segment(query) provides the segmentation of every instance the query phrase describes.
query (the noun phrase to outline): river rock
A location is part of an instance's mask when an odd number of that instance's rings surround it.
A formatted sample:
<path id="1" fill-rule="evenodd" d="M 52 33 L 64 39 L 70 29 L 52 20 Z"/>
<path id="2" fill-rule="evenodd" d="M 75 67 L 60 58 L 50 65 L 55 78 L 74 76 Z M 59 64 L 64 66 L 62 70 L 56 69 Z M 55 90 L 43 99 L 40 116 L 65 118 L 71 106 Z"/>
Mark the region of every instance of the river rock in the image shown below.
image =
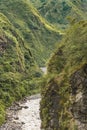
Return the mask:
<path id="1" fill-rule="evenodd" d="M 16 117 L 13 119 L 18 120 L 19 120 L 19 117 Z"/>
<path id="2" fill-rule="evenodd" d="M 34 97 L 34 95 L 31 97 L 25 98 L 27 99 L 26 102 L 20 101 L 18 104 L 18 102 L 13 104 L 7 111 L 7 115 L 6 119 L 7 117 L 6 123 L 1 126 L 0 129 L 1 130 L 40 130 L 40 128 L 41 120 L 38 120 L 39 117 L 40 119 L 39 115 L 40 99 L 39 95 L 35 95 Z M 26 108 L 24 109 L 21 108 Z"/>
<path id="3" fill-rule="evenodd" d="M 23 108 L 28 109 L 28 106 L 23 106 Z"/>

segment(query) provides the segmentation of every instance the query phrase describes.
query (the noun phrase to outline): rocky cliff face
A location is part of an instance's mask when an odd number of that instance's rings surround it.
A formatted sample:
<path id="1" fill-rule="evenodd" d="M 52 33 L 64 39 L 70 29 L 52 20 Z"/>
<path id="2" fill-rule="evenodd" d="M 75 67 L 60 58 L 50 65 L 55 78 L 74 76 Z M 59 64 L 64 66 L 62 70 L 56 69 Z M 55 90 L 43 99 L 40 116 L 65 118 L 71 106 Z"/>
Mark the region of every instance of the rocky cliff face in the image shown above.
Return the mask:
<path id="1" fill-rule="evenodd" d="M 57 83 L 53 80 L 51 80 L 47 83 L 50 85 L 46 86 L 47 87 L 47 91 L 44 93 L 43 94 L 41 104 L 41 117 L 43 122 L 42 123 L 42 129 L 43 127 L 47 130 L 53 130 L 59 128 L 58 115 L 58 110 L 60 109 L 59 104 L 59 102 L 60 98 L 58 93 L 57 93 L 59 88 L 58 87 Z M 45 114 L 45 118 L 44 116 Z"/>
<path id="2" fill-rule="evenodd" d="M 48 66 L 48 74 L 45 80 L 44 81 L 42 91 L 41 110 L 42 128 L 46 129 L 44 130 L 50 130 L 48 129 L 55 130 L 87 130 L 87 31 L 86 33 L 87 27 L 87 21 L 82 21 L 78 23 L 77 23 L 72 27 L 70 29 L 67 33 L 61 44 L 58 48 L 57 50 L 52 56 L 49 61 Z"/>
<path id="3" fill-rule="evenodd" d="M 73 115 L 74 120 L 75 118 L 75 123 L 77 126 L 78 130 L 87 130 L 87 64 L 85 64 L 82 68 L 74 73 L 71 77 L 71 84 L 72 92 L 73 102 L 71 111 Z"/>

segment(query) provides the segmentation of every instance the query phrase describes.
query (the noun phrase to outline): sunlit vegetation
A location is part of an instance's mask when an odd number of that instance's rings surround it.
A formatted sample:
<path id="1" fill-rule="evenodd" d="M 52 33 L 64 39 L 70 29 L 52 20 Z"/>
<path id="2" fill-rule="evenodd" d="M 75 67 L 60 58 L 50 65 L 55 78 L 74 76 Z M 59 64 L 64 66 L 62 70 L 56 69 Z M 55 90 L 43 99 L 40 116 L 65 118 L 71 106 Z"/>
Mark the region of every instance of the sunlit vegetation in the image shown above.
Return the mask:
<path id="1" fill-rule="evenodd" d="M 43 18 L 37 10 L 33 7 L 29 1 L 21 0 L 8 0 L 10 1 L 4 0 L 0 0 L 0 11 L 7 16 L 10 21 L 16 29 L 17 31 L 25 42 L 24 45 L 27 48 L 31 48 L 31 50 L 33 57 L 38 64 L 38 65 L 43 66 L 46 62 L 50 55 L 50 54 L 53 50 L 55 46 L 55 43 L 60 40 L 61 36 L 61 32 L 59 31 L 55 28 Z"/>
<path id="2" fill-rule="evenodd" d="M 76 130 L 77 128 L 75 124 L 71 113 L 69 110 L 69 108 L 71 108 L 72 101 L 70 95 L 71 97 L 71 87 L 70 83 L 71 75 L 82 68 L 84 68 L 87 64 L 87 21 L 80 21 L 80 22 L 75 24 L 67 31 L 66 35 L 63 39 L 60 45 L 56 51 L 51 57 L 48 63 L 48 75 L 45 80 L 44 78 L 43 84 L 42 93 L 41 110 L 42 126 L 42 128 L 48 129 L 49 128 L 51 129 L 51 120 L 54 120 L 54 116 L 53 115 L 57 114 L 56 120 L 58 121 L 59 125 L 59 130 L 66 130 L 64 129 L 72 130 Z M 56 110 L 57 105 L 53 106 L 54 101 L 55 102 L 58 104 L 58 113 Z M 58 130 L 57 129 L 57 128 L 54 124 L 52 127 L 52 129 Z M 54 114 L 51 113 L 54 111 Z M 53 107 L 53 110 L 52 108 Z"/>

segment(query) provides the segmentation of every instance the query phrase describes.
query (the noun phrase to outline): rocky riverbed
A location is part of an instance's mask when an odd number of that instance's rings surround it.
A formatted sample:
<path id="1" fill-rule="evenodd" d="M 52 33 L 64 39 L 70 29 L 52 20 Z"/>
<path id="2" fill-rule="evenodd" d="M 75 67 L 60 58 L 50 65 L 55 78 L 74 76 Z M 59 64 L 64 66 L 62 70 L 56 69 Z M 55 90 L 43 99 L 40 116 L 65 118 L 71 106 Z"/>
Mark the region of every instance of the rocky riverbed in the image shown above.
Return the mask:
<path id="1" fill-rule="evenodd" d="M 23 100 L 19 102 L 15 102 L 7 111 L 7 119 L 6 123 L 1 126 L 0 129 L 1 130 L 40 130 L 40 128 L 41 122 L 39 113 L 40 103 L 40 96 L 39 94 L 37 95 L 31 96 L 26 98 Z"/>

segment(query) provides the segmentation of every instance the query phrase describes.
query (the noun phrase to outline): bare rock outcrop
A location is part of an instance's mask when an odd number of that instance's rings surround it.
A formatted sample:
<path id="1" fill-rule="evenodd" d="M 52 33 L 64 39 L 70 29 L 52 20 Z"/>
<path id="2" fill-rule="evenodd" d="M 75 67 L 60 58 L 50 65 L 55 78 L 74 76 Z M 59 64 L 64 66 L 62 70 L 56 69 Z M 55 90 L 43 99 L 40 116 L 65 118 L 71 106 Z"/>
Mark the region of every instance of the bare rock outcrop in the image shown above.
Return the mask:
<path id="1" fill-rule="evenodd" d="M 75 120 L 75 124 L 77 125 L 78 129 L 79 130 L 87 130 L 87 65 L 84 65 L 83 68 L 74 73 L 71 77 L 71 81 L 72 93 L 73 100 L 72 111 L 71 109 L 74 118 Z"/>

